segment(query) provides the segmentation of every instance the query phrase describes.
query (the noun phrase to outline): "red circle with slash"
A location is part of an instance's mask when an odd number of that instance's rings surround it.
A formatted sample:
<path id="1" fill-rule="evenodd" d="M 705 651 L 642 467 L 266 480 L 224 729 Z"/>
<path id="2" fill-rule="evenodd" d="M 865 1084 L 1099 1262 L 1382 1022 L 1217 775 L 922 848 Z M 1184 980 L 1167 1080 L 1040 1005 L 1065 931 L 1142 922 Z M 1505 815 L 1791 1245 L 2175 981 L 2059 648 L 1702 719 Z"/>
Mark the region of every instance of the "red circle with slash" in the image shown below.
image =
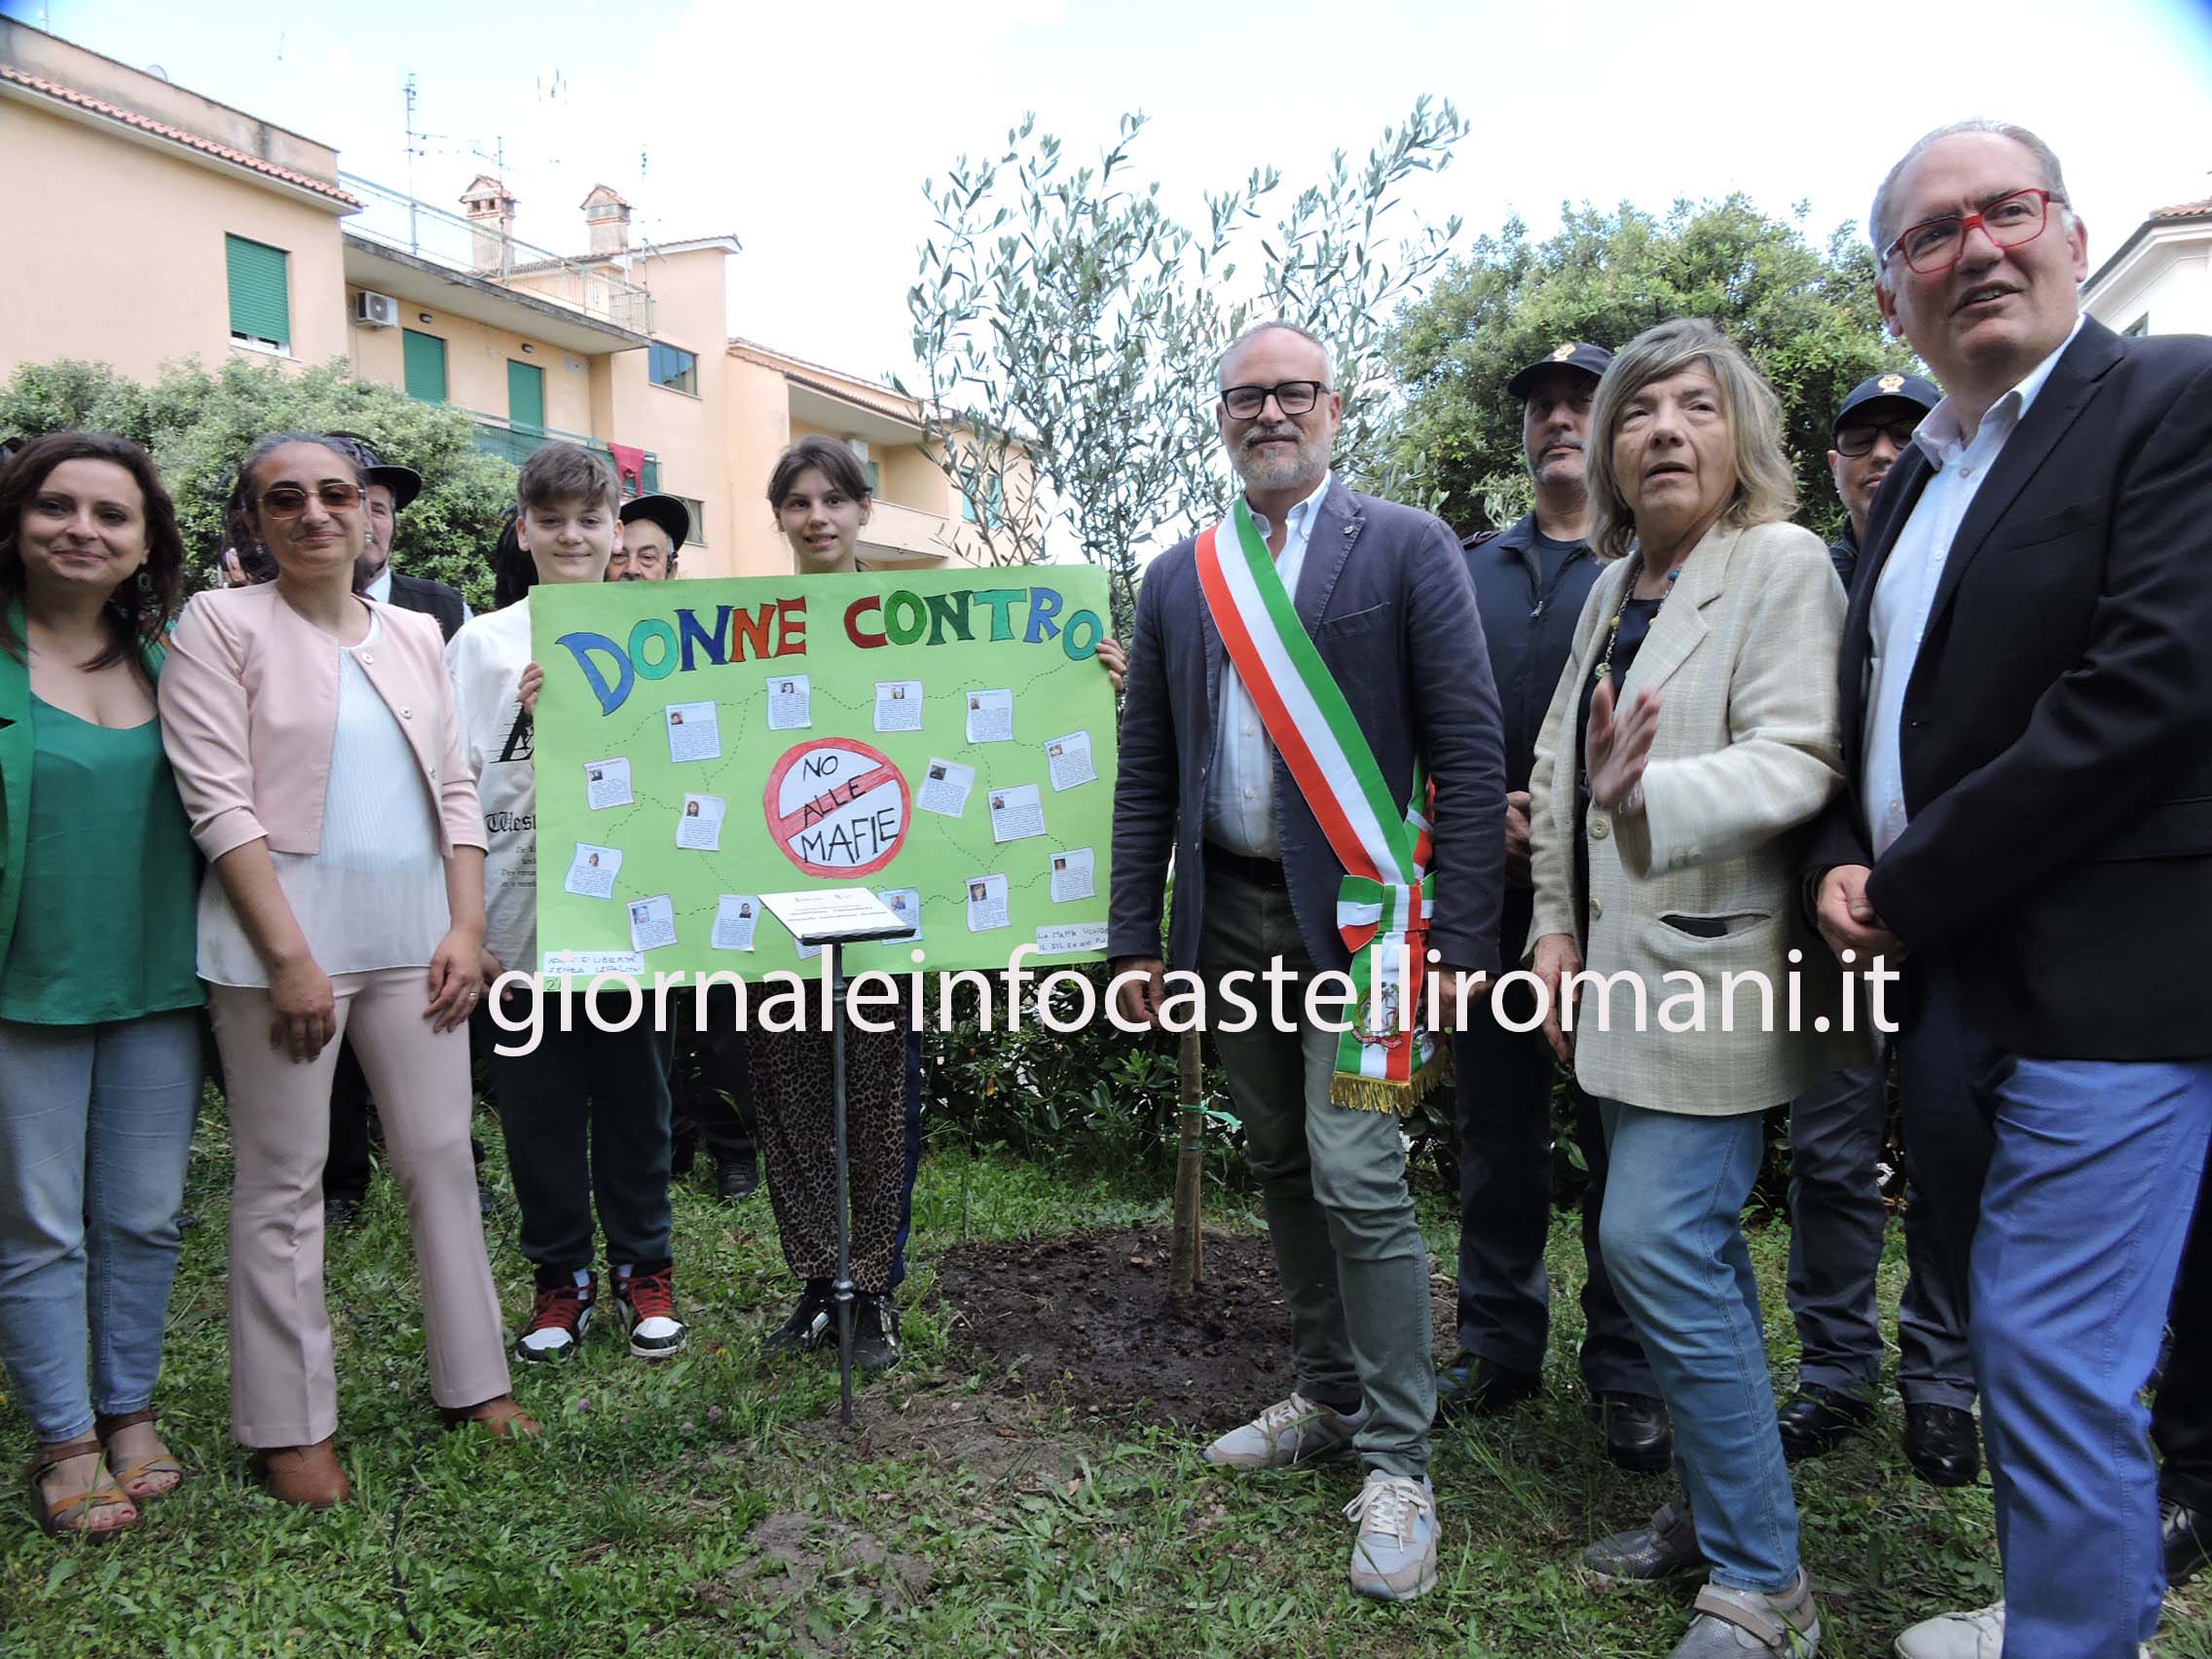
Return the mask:
<path id="1" fill-rule="evenodd" d="M 852 737 L 812 739 L 788 751 L 771 769 L 762 800 L 767 827 L 777 846 L 799 869 L 812 876 L 833 879 L 866 876 L 886 867 L 902 848 L 912 819 L 910 789 L 899 768 L 880 751 Z"/>

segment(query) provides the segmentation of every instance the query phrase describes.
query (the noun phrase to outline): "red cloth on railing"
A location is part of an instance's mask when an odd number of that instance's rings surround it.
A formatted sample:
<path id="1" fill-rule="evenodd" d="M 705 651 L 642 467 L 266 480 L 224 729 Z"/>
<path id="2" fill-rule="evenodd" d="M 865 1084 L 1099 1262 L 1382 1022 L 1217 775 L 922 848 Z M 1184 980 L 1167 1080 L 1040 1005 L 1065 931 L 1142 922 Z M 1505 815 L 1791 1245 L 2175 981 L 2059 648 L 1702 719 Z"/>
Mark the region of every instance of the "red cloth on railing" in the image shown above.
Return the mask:
<path id="1" fill-rule="evenodd" d="M 609 442 L 607 446 L 621 477 L 635 494 L 644 494 L 646 452 L 642 448 Z"/>

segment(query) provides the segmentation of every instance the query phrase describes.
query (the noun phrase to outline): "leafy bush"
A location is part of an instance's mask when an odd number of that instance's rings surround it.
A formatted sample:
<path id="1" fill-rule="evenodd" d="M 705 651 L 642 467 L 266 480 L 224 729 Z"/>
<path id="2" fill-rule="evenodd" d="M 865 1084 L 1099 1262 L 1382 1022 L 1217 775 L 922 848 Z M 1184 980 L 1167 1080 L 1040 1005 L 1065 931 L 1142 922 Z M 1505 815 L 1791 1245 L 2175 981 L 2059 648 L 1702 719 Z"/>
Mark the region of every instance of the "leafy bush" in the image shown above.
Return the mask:
<path id="1" fill-rule="evenodd" d="M 0 391 L 0 437 L 17 437 L 74 426 L 113 432 L 143 444 L 153 456 L 175 501 L 191 561 L 203 585 L 213 583 L 224 541 L 223 513 L 239 465 L 257 439 L 274 431 L 339 429 L 361 434 L 386 461 L 422 471 L 424 491 L 398 518 L 393 558 L 396 568 L 455 585 L 480 610 L 491 606 L 492 578 L 488 559 L 497 541 L 498 513 L 513 498 L 515 466 L 476 447 L 474 422 L 458 411 L 414 400 L 393 387 L 355 380 L 345 359 L 296 372 L 269 363 L 233 358 L 211 372 L 195 362 L 168 366 L 152 386 L 140 386 L 105 364 L 70 360 L 23 365 Z"/>

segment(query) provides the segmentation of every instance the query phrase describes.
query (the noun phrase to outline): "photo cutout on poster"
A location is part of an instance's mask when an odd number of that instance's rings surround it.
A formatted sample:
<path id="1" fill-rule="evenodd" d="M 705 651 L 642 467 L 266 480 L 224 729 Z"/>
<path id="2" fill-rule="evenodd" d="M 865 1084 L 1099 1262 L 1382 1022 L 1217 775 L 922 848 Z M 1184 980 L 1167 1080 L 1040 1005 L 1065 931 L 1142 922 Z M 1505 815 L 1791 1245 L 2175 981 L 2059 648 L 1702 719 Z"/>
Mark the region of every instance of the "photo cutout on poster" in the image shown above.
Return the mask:
<path id="1" fill-rule="evenodd" d="M 977 778 L 976 768 L 934 756 L 927 763 L 915 803 L 917 809 L 952 818 L 961 818 Z"/>
<path id="2" fill-rule="evenodd" d="M 717 704 L 710 700 L 672 705 L 665 710 L 671 762 L 685 762 L 718 759 L 721 754 Z"/>
<path id="3" fill-rule="evenodd" d="M 709 941 L 714 949 L 750 952 L 755 950 L 755 935 L 760 913 L 757 895 L 723 895 L 719 896 L 717 916 Z"/>
<path id="4" fill-rule="evenodd" d="M 1050 861 L 1051 896 L 1053 903 L 1061 903 L 1095 898 L 1095 854 L 1092 848 L 1085 847 L 1052 853 Z"/>
<path id="5" fill-rule="evenodd" d="M 624 856 L 619 848 L 576 842 L 572 860 L 564 882 L 564 891 L 579 896 L 603 899 L 610 898 Z"/>
<path id="6" fill-rule="evenodd" d="M 766 682 L 768 700 L 767 725 L 770 731 L 811 728 L 811 682 L 804 673 L 770 676 Z"/>
<path id="7" fill-rule="evenodd" d="M 678 940 L 672 897 L 668 895 L 659 895 L 645 900 L 630 902 L 628 908 L 633 950 L 644 952 L 675 945 Z"/>
<path id="8" fill-rule="evenodd" d="M 984 689 L 966 692 L 966 741 L 971 744 L 1013 741 L 1014 736 L 1014 695 L 1011 689 Z"/>
<path id="9" fill-rule="evenodd" d="M 618 756 L 588 762 L 586 768 L 587 803 L 590 810 L 597 811 L 633 804 L 630 762 L 629 757 Z"/>
<path id="10" fill-rule="evenodd" d="M 925 701 L 924 684 L 920 681 L 875 682 L 874 692 L 873 726 L 877 732 L 917 731 L 921 729 Z"/>
<path id="11" fill-rule="evenodd" d="M 965 885 L 968 928 L 972 932 L 984 932 L 1009 927 L 1008 897 L 1008 878 L 1002 873 L 970 876 Z"/>
<path id="12" fill-rule="evenodd" d="M 1045 747 L 1051 784 L 1056 793 L 1097 780 L 1097 774 L 1092 759 L 1090 736 L 1087 730 L 1074 732 L 1048 741 Z"/>
<path id="13" fill-rule="evenodd" d="M 726 812 L 726 800 L 720 796 L 706 794 L 685 794 L 682 812 L 677 822 L 676 843 L 680 848 L 698 851 L 720 851 L 720 835 Z"/>

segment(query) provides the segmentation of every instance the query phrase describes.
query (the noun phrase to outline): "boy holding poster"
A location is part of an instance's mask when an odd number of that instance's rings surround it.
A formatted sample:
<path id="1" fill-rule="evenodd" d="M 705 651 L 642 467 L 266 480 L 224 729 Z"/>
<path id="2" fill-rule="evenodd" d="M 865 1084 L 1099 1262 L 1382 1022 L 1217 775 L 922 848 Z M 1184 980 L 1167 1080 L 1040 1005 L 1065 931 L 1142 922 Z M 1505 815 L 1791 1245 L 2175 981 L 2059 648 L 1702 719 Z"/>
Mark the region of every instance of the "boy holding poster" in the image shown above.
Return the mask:
<path id="1" fill-rule="evenodd" d="M 579 1016 L 569 1031 L 550 1020 L 533 1053 L 492 1058 L 493 1075 L 521 1217 L 521 1251 L 535 1266 L 535 1306 L 513 1352 L 528 1362 L 571 1358 L 594 1314 L 600 1292 L 593 1265 L 593 1198 L 612 1267 L 612 1293 L 635 1356 L 661 1360 L 682 1351 L 688 1330 L 677 1317 L 672 1284 L 671 1114 L 665 1037 L 645 1020 L 609 1032 Z M 447 648 L 467 758 L 477 775 L 487 830 L 487 974 L 536 972 L 535 893 L 537 863 L 532 717 L 543 671 L 532 660 L 528 596 L 463 626 Z M 620 492 L 612 468 L 585 449 L 558 442 L 535 450 L 520 469 L 516 535 L 538 583 L 600 583 L 612 557 Z M 626 1011 L 617 998 L 607 1011 L 610 1024 Z"/>

